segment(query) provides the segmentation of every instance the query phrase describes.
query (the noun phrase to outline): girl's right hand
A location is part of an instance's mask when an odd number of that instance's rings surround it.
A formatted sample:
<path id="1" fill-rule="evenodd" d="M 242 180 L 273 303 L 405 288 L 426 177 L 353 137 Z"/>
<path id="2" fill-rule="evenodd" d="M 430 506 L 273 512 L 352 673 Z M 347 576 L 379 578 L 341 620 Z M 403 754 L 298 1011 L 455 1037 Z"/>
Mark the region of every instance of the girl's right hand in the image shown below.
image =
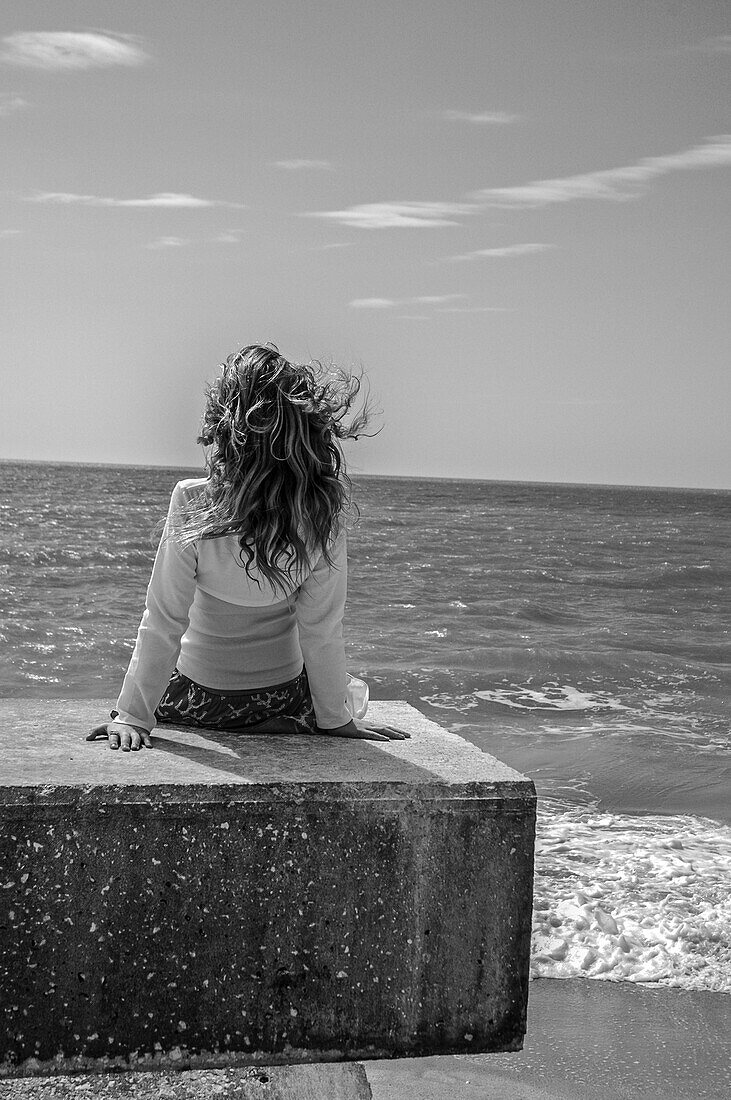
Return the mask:
<path id="1" fill-rule="evenodd" d="M 109 743 L 109 748 L 114 750 L 131 751 L 139 750 L 143 746 L 149 748 L 153 747 L 150 733 L 144 728 L 113 721 L 102 724 L 94 728 L 86 738 L 87 741 L 95 741 L 98 737 L 107 736 Z"/>
<path id="2" fill-rule="evenodd" d="M 391 726 L 378 726 L 360 721 L 356 722 L 352 720 L 346 724 L 332 729 L 325 729 L 318 727 L 315 732 L 322 735 L 335 736 L 360 739 L 366 739 L 382 741 L 410 739 L 410 733 Z"/>

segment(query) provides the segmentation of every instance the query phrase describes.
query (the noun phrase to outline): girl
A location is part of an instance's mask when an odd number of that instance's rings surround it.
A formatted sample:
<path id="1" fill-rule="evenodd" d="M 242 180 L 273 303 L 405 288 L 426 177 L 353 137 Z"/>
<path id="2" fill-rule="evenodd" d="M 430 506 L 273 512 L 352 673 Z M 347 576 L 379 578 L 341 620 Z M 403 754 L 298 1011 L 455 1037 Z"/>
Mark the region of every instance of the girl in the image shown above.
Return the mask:
<path id="1" fill-rule="evenodd" d="M 249 346 L 228 357 L 218 380 L 209 388 L 199 443 L 207 447 L 207 478 L 183 480 L 175 486 L 153 569 L 136 644 L 112 718 L 92 731 L 86 740 L 107 736 L 110 749 L 134 750 L 152 746 L 151 733 L 156 721 L 216 729 L 279 733 L 302 732 L 381 740 L 407 738 L 409 734 L 390 727 L 355 722 L 349 702 L 342 627 L 347 581 L 346 537 L 342 515 L 349 485 L 339 441 L 356 436 L 368 422 L 365 408 L 347 427 L 343 422 L 360 388 L 359 379 L 340 375 L 321 379 L 311 367 L 291 364 L 271 344 Z"/>

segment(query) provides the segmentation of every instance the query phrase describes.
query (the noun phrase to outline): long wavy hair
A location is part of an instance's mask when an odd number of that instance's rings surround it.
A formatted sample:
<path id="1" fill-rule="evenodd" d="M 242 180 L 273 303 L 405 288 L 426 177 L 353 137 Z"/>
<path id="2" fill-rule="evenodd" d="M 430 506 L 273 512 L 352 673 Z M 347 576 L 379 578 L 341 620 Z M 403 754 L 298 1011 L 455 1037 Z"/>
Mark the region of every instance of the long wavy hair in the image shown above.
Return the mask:
<path id="1" fill-rule="evenodd" d="M 351 498 L 351 483 L 346 470 L 340 441 L 364 434 L 372 413 L 367 398 L 347 421 L 362 385 L 362 377 L 319 365 L 294 365 L 282 356 L 274 344 L 248 346 L 228 356 L 216 381 L 209 388 L 198 442 L 206 448 L 206 493 L 191 507 L 180 532 L 183 543 L 238 534 L 240 560 L 252 580 L 251 566 L 276 589 L 287 595 L 321 552 L 332 567 L 331 547 Z"/>

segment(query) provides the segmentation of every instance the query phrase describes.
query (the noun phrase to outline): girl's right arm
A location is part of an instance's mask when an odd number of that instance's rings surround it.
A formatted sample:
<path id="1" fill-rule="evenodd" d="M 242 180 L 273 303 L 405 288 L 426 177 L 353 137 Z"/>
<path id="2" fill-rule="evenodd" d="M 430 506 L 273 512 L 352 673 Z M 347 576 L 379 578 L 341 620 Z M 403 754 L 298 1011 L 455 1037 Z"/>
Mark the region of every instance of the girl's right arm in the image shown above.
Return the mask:
<path id="1" fill-rule="evenodd" d="M 331 545 L 333 565 L 329 566 L 324 556 L 320 557 L 313 570 L 298 590 L 295 606 L 299 638 L 318 727 L 331 730 L 349 723 L 351 716 L 346 705 L 346 690 L 347 682 L 343 633 L 343 620 L 347 591 L 347 548 L 345 532 L 342 528 Z"/>
<path id="2" fill-rule="evenodd" d="M 347 548 L 345 532 L 343 528 L 333 542 L 332 552 L 333 564 L 332 569 L 322 557 L 298 591 L 296 606 L 299 636 L 319 733 L 340 737 L 377 740 L 408 739 L 410 734 L 390 726 L 378 726 L 353 720 L 346 702 L 346 677 L 343 620 L 347 591 Z"/>

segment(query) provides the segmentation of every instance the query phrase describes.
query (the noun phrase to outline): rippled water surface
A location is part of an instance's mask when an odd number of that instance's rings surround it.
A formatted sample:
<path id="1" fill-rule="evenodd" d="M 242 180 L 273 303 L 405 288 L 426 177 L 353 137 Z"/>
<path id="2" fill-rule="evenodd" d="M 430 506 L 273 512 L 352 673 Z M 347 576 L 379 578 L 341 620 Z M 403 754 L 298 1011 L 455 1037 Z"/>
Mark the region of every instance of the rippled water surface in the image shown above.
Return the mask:
<path id="1" fill-rule="evenodd" d="M 350 671 L 369 680 L 373 698 L 402 698 L 535 779 L 542 805 L 537 851 L 535 973 L 660 982 L 731 991 L 729 873 L 731 862 L 731 710 L 728 678 L 731 562 L 731 494 L 723 492 L 374 478 L 354 482 L 362 516 L 350 533 L 350 584 L 346 629 Z M 0 463 L 0 695 L 115 699 L 135 638 L 154 551 L 151 535 L 176 481 L 198 471 Z"/>

